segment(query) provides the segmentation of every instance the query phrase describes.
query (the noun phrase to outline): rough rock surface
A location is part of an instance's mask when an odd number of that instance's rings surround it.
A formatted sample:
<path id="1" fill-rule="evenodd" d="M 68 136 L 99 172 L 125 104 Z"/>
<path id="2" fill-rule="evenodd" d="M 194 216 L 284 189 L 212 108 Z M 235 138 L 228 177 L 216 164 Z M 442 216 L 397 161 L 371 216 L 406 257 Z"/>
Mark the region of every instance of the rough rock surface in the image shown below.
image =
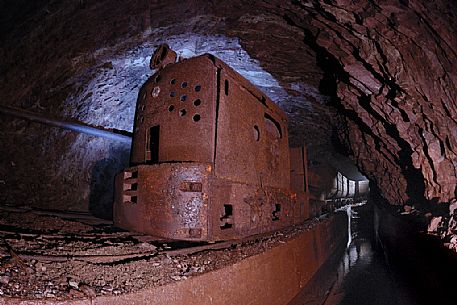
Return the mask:
<path id="1" fill-rule="evenodd" d="M 457 39 L 453 33 L 457 25 L 450 6 L 418 1 L 381 1 L 377 4 L 370 2 L 335 1 L 330 4 L 320 4 L 318 10 L 302 5 L 302 9 L 310 13 L 316 12 L 311 23 L 319 32 L 315 37 L 316 43 L 334 58 L 337 84 L 336 93 L 339 99 L 339 107 L 348 127 L 344 135 L 357 162 L 365 173 L 377 184 L 391 203 L 403 203 L 410 199 L 421 203 L 422 196 L 431 201 L 448 202 L 456 196 L 457 134 L 457 94 L 456 87 L 457 75 L 453 68 L 457 63 L 456 51 Z"/>
<path id="2" fill-rule="evenodd" d="M 240 71 L 268 94 L 286 111 L 290 119 L 291 144 L 308 144 L 311 157 L 325 163 L 337 137 L 363 172 L 392 204 L 408 204 L 422 210 L 433 210 L 434 203 L 447 203 L 456 197 L 457 139 L 457 76 L 455 69 L 457 63 L 456 6 L 454 1 L 387 0 L 379 1 L 231 1 L 227 2 L 189 1 L 168 1 L 164 3 L 140 0 L 116 1 L 43 1 L 2 2 L 1 31 L 0 103 L 71 118 L 94 124 L 126 128 L 132 113 L 137 86 L 151 73 L 143 69 L 147 62 L 147 54 L 158 42 L 169 41 L 180 49 L 178 53 L 183 57 L 201 52 L 222 50 L 231 65 L 239 64 Z M 11 189 L 24 189 L 36 185 L 35 194 L 58 194 L 63 189 L 67 190 L 68 201 L 56 197 L 47 202 L 65 202 L 76 209 L 87 208 L 87 200 L 90 195 L 90 178 L 95 164 L 102 159 L 120 166 L 126 159 L 119 154 L 109 157 L 87 152 L 95 148 L 84 142 L 76 143 L 78 137 L 71 135 L 64 140 L 68 142 L 50 158 L 63 135 L 60 131 L 48 134 L 45 141 L 33 127 L 17 127 L 24 124 L 2 116 L 2 138 L 1 157 L 2 167 L 0 189 L 3 196 L 15 196 Z M 57 184 L 42 186 L 39 168 L 48 168 L 48 176 L 59 180 L 62 169 L 78 167 L 84 180 L 74 174 Z M 38 155 L 14 145 L 26 140 L 24 131 L 38 148 Z M 38 169 L 27 175 L 31 163 Z M 272 76 L 276 82 L 262 82 Z M 25 198 L 24 203 L 30 204 L 31 198 Z M 105 153 L 111 151 L 103 144 Z"/>

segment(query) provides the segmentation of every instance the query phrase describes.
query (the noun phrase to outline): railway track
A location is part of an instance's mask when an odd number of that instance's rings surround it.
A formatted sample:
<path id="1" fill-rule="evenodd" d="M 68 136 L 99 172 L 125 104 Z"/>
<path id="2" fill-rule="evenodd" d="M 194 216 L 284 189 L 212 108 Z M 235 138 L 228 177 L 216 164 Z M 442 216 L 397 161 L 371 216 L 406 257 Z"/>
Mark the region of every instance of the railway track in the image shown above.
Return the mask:
<path id="1" fill-rule="evenodd" d="M 72 260 L 93 263 L 113 263 L 136 259 L 146 259 L 161 255 L 171 256 L 190 255 L 206 251 L 217 251 L 239 247 L 245 244 L 259 242 L 283 234 L 279 232 L 260 234 L 241 239 L 211 243 L 201 242 L 193 242 L 166 240 L 146 235 L 120 230 L 112 226 L 111 222 L 99 219 L 84 213 L 68 213 L 52 211 L 37 210 L 0 206 L 0 210 L 4 213 L 18 213 L 38 216 L 38 219 L 45 218 L 62 218 L 70 222 L 78 222 L 89 225 L 84 232 L 67 232 L 43 225 L 42 229 L 29 229 L 16 224 L 10 225 L 0 222 L 0 236 L 5 246 L 11 250 L 2 252 L 11 254 L 12 250 L 18 257 L 25 260 L 52 261 L 60 262 Z"/>
<path id="2" fill-rule="evenodd" d="M 243 239 L 212 243 L 172 241 L 118 229 L 108 221 L 99 219 L 85 213 L 64 212 L 0 206 L 0 291 L 3 296 L 25 299 L 54 298 L 65 301 L 71 299 L 84 297 L 82 287 L 86 287 L 91 295 L 117 295 L 137 291 L 146 287 L 155 287 L 178 281 L 237 263 L 243 259 L 266 251 L 293 238 L 305 230 L 312 228 L 320 220 L 316 219 L 299 226 L 272 233 L 253 236 Z"/>

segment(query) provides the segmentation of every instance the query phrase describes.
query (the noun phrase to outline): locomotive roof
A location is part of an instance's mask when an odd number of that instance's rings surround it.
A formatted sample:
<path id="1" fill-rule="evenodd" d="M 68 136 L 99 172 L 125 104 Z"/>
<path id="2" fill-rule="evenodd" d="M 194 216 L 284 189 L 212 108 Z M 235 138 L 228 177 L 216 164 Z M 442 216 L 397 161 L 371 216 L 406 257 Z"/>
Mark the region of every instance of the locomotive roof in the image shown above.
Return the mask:
<path id="1" fill-rule="evenodd" d="M 176 64 L 182 63 L 188 61 L 199 60 L 203 58 L 207 58 L 211 64 L 217 68 L 222 69 L 229 75 L 233 78 L 237 80 L 242 86 L 245 89 L 255 97 L 264 107 L 268 109 L 275 114 L 283 123 L 287 125 L 288 120 L 286 115 L 282 109 L 270 99 L 270 98 L 244 77 L 233 69 L 227 64 L 220 59 L 213 55 L 206 52 L 205 54 L 190 58 L 181 60 Z"/>

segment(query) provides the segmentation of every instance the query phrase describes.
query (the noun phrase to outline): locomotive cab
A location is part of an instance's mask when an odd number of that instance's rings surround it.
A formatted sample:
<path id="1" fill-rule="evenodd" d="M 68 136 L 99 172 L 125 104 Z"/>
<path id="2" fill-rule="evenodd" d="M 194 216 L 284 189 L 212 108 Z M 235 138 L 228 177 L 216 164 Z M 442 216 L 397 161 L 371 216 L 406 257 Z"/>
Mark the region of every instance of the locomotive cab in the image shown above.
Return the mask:
<path id="1" fill-rule="evenodd" d="M 286 115 L 270 99 L 240 75 L 214 56 L 207 54 L 168 65 L 149 78 L 140 91 L 136 109 L 130 166 L 116 177 L 114 212 L 114 224 L 123 228 L 165 238 L 185 240 L 211 241 L 240 238 L 246 236 L 275 230 L 305 220 L 304 200 L 297 201 L 297 193 L 290 190 L 291 173 Z"/>

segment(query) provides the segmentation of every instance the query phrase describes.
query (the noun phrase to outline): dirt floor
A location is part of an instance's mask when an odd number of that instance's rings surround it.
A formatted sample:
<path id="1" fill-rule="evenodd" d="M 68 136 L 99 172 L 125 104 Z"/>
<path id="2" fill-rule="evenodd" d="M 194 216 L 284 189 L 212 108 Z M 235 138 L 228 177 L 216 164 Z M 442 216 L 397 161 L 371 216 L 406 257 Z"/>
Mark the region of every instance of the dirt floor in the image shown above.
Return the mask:
<path id="1" fill-rule="evenodd" d="M 98 219 L 84 213 L 67 213 L 22 209 L 0 206 L 0 296 L 4 298 L 15 297 L 27 299 L 51 299 L 64 301 L 69 299 L 90 298 L 101 295 L 118 295 L 182 280 L 232 264 L 242 259 L 262 252 L 292 238 L 301 232 L 314 226 L 319 220 L 315 219 L 297 227 L 266 235 L 262 235 L 238 241 L 221 242 L 212 244 L 169 241 L 125 231 L 113 227 L 109 221 Z"/>

